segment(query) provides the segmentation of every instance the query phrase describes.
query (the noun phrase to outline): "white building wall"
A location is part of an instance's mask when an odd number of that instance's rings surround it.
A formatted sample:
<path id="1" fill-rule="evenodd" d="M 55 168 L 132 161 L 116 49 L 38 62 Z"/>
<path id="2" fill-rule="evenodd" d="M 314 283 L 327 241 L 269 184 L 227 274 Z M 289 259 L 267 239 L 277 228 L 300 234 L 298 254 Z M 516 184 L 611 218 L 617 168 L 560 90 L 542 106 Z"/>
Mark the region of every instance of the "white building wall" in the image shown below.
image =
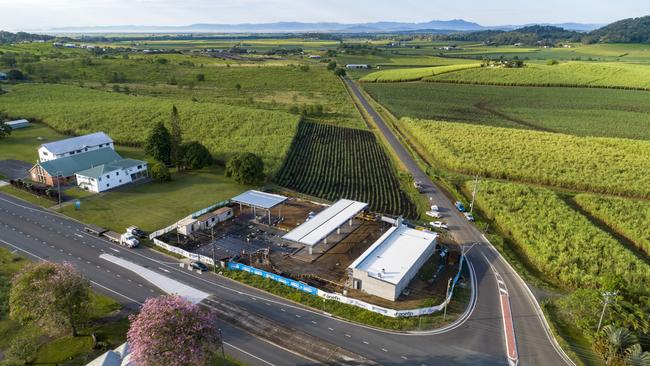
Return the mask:
<path id="1" fill-rule="evenodd" d="M 87 189 L 93 192 L 101 192 L 133 182 L 131 175 L 134 174 L 147 171 L 147 163 L 142 164 L 140 170 L 136 166 L 126 169 L 120 169 L 105 173 L 97 179 L 94 178 L 77 175 L 77 183 L 81 188 L 87 187 Z M 80 181 L 88 184 L 84 187 Z"/>
<path id="2" fill-rule="evenodd" d="M 48 150 L 46 147 L 42 146 L 38 149 L 39 158 L 40 162 L 43 162 L 57 159 L 90 151 L 109 147 L 114 150 L 114 145 L 111 141 L 111 143 L 107 143 L 91 146 L 87 146 L 81 149 L 73 150 L 58 154 L 55 154 Z"/>
<path id="3" fill-rule="evenodd" d="M 435 240 L 422 254 L 406 273 L 402 279 L 396 284 L 391 283 L 377 278 L 374 272 L 371 277 L 366 271 L 356 268 L 354 268 L 352 273 L 353 281 L 360 281 L 361 285 L 359 289 L 353 282 L 353 287 L 361 290 L 369 294 L 393 301 L 395 301 L 416 275 L 425 263 L 435 251 L 436 245 Z"/>

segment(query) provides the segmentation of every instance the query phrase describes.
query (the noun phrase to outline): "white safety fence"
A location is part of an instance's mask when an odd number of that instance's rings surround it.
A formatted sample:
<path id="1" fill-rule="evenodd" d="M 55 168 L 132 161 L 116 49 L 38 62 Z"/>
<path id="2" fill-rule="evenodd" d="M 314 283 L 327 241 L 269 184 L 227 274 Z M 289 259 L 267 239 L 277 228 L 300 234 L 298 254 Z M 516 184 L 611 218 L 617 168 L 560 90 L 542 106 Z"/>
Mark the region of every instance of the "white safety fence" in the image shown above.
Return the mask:
<path id="1" fill-rule="evenodd" d="M 444 301 L 440 304 L 430 307 L 405 310 L 398 310 L 381 307 L 359 300 L 345 296 L 341 294 L 326 292 L 295 280 L 287 278 L 239 263 L 232 262 L 228 263 L 228 269 L 233 270 L 239 270 L 273 280 L 298 290 L 318 296 L 328 300 L 336 301 L 361 308 L 390 317 L 407 317 L 427 315 L 442 311 L 452 298 L 455 287 L 460 277 L 464 263 L 465 257 L 461 256 L 458 272 L 454 278 L 447 295 Z M 205 256 L 190 252 L 168 244 L 154 237 L 153 242 L 157 245 L 171 252 L 193 260 L 202 262 L 210 265 L 214 265 L 213 259 Z"/>

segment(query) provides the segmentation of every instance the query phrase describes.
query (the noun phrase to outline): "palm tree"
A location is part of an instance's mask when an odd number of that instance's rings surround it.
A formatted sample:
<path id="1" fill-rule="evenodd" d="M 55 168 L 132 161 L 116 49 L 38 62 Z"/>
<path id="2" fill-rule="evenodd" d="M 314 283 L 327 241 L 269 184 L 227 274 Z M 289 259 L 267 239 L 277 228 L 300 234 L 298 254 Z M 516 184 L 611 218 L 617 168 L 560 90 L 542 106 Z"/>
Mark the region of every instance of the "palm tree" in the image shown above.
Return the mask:
<path id="1" fill-rule="evenodd" d="M 628 366 L 650 366 L 650 352 L 643 351 L 640 344 L 636 343 L 626 349 L 625 354 L 626 352 L 625 363 Z"/>
<path id="2" fill-rule="evenodd" d="M 638 343 L 637 337 L 627 329 L 622 327 L 616 327 L 612 325 L 606 325 L 602 330 L 605 335 L 605 340 L 607 344 L 608 351 L 606 360 L 607 364 L 611 364 L 622 357 L 626 349 L 634 344 Z"/>

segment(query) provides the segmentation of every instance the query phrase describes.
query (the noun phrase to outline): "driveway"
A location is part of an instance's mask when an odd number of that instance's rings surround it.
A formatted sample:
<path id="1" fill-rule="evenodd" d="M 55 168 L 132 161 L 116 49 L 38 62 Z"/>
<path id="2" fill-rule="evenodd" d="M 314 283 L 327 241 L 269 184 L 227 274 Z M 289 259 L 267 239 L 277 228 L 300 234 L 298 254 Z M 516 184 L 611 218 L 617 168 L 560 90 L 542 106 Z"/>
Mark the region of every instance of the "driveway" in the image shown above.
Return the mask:
<path id="1" fill-rule="evenodd" d="M 28 172 L 32 167 L 34 165 L 23 161 L 11 159 L 6 160 L 0 160 L 0 174 L 8 178 L 6 179 L 22 179 L 28 176 Z"/>

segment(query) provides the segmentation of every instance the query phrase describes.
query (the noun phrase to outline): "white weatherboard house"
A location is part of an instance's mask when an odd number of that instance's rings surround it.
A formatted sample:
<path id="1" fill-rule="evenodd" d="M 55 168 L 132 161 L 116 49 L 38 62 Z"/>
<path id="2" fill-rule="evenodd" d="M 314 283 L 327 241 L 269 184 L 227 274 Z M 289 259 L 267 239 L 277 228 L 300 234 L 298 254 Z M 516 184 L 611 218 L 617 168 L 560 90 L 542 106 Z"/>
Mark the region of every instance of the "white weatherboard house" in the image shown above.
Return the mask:
<path id="1" fill-rule="evenodd" d="M 40 163 L 90 151 L 108 147 L 114 150 L 113 140 L 103 132 L 98 132 L 90 134 L 66 139 L 43 144 L 39 147 L 38 151 Z"/>
<path id="2" fill-rule="evenodd" d="M 139 180 L 148 176 L 147 171 L 147 163 L 143 161 L 131 159 L 121 159 L 80 171 L 76 173 L 76 177 L 77 185 L 81 188 L 93 192 L 101 192 L 126 184 Z"/>
<path id="3" fill-rule="evenodd" d="M 437 234 L 431 232 L 412 229 L 398 222 L 397 226 L 393 226 L 385 233 L 347 268 L 352 281 L 352 287 L 372 295 L 393 301 L 397 299 L 422 266 L 435 251 Z"/>

